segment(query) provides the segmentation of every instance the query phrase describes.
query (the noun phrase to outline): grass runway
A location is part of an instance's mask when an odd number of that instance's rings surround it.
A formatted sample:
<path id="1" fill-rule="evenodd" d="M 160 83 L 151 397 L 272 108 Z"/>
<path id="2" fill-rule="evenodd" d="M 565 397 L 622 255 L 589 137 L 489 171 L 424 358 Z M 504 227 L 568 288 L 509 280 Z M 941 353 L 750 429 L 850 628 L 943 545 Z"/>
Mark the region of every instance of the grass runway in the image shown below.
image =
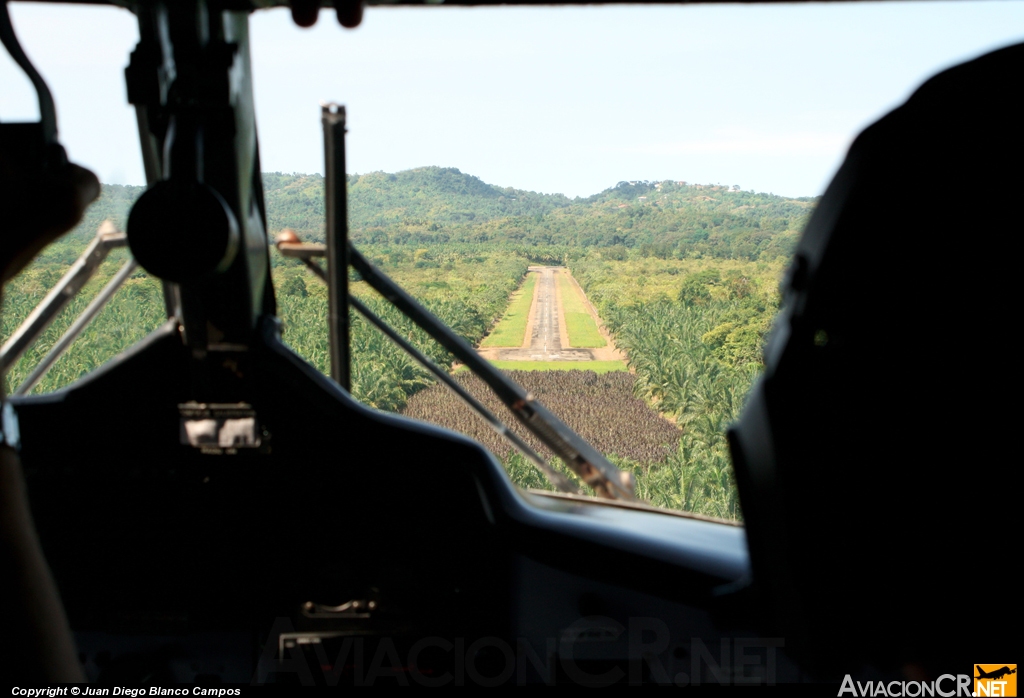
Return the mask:
<path id="1" fill-rule="evenodd" d="M 598 348 L 606 346 L 606 341 L 599 331 L 597 325 L 592 316 L 588 311 L 577 287 L 570 279 L 568 275 L 563 273 L 558 275 L 558 282 L 561 295 L 565 325 L 571 347 L 578 348 Z"/>
<path id="2" fill-rule="evenodd" d="M 528 273 L 524 282 L 520 289 L 514 293 L 505 313 L 494 329 L 481 343 L 480 347 L 518 347 L 523 345 L 530 312 L 533 301 L 535 287 L 538 275 L 534 273 Z"/>

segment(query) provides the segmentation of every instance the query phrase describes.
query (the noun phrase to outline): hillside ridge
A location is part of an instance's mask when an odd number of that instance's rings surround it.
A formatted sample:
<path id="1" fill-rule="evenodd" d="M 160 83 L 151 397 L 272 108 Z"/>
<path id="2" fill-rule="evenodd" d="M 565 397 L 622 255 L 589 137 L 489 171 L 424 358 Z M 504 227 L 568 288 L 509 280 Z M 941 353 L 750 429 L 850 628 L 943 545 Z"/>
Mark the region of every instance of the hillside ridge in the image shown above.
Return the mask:
<path id="1" fill-rule="evenodd" d="M 676 257 L 692 255 L 735 258 L 777 257 L 788 254 L 816 201 L 817 197 L 790 198 L 719 185 L 689 183 L 681 180 L 628 180 L 588 197 L 575 198 L 493 185 L 453 167 L 429 166 L 394 173 L 378 172 L 348 175 L 348 200 L 351 237 L 358 243 L 429 245 L 451 243 L 500 243 L 538 247 L 591 247 L 622 248 L 608 253 L 621 256 L 628 248 L 642 248 L 645 256 Z M 310 241 L 324 240 L 323 177 L 317 174 L 267 172 L 263 178 L 270 234 L 288 226 Z M 103 185 L 102 198 L 90 207 L 74 234 L 91 238 L 102 219 L 110 218 L 123 227 L 130 205 L 146 188 L 132 185 Z"/>

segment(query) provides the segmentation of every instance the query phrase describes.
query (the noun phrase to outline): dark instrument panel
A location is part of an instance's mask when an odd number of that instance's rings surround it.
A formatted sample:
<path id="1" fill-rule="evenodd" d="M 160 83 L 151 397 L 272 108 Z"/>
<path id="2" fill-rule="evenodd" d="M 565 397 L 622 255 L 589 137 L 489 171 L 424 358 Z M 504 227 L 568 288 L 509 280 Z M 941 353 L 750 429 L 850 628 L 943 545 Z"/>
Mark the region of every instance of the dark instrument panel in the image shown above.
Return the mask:
<path id="1" fill-rule="evenodd" d="M 245 352 L 211 352 L 200 362 L 191 357 L 172 322 L 116 361 L 62 392 L 15 400 L 22 428 L 23 458 L 39 533 L 93 680 L 142 680 L 143 673 L 173 680 L 364 682 L 381 674 L 394 655 L 406 669 L 397 676 L 425 683 L 454 671 L 471 649 L 473 671 L 486 680 L 546 682 L 595 675 L 597 683 L 638 679 L 676 682 L 694 660 L 708 671 L 735 672 L 728 653 L 734 639 L 749 648 L 741 669 L 766 678 L 767 654 L 782 649 L 761 639 L 735 612 L 743 595 L 727 592 L 749 572 L 743 528 L 635 507 L 526 493 L 513 487 L 495 459 L 474 442 L 435 427 L 367 409 L 303 362 L 278 340 L 274 322 L 266 321 L 262 341 Z M 260 445 L 247 448 L 196 447 L 182 441 L 182 408 L 187 400 L 249 404 L 259 424 Z M 357 646 L 364 659 L 335 667 L 338 654 Z M 83 449 L 99 437 L 106 448 Z M 765 661 L 749 659 L 759 647 Z"/>

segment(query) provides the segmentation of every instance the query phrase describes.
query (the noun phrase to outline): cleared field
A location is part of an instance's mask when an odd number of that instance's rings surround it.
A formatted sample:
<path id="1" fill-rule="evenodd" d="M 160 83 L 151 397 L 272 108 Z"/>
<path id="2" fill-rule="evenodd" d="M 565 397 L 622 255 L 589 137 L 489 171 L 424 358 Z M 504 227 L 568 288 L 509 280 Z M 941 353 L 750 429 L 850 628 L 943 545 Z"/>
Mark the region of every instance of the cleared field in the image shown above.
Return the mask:
<path id="1" fill-rule="evenodd" d="M 578 289 L 565 273 L 560 273 L 557 278 L 561 295 L 564 320 L 570 346 L 574 348 L 598 348 L 606 346 L 606 341 L 599 331 L 596 322 L 586 307 Z"/>
<path id="2" fill-rule="evenodd" d="M 533 394 L 568 425 L 601 452 L 631 459 L 646 464 L 662 463 L 677 450 L 681 435 L 680 429 L 660 416 L 632 393 L 636 377 L 626 372 L 617 371 L 601 375 L 589 370 L 563 371 L 508 371 L 509 376 Z M 513 448 L 444 386 L 435 385 L 412 396 L 403 411 L 403 415 L 432 422 L 463 433 L 481 442 L 500 458 L 507 459 L 513 454 Z M 458 372 L 455 377 L 459 383 L 543 455 L 549 456 L 547 449 L 521 427 L 480 379 L 470 372 Z"/>
<path id="3" fill-rule="evenodd" d="M 506 361 L 498 360 L 490 362 L 496 367 L 503 370 L 534 371 L 546 371 L 557 370 L 561 371 L 574 370 L 584 370 L 593 371 L 598 374 L 621 371 L 627 371 L 628 367 L 624 361 L 588 361 L 584 362 L 576 361 Z"/>
<path id="4" fill-rule="evenodd" d="M 532 272 L 527 274 L 526 278 L 522 286 L 514 293 L 505 313 L 494 329 L 481 343 L 480 347 L 521 347 L 524 343 L 526 330 L 538 275 Z"/>

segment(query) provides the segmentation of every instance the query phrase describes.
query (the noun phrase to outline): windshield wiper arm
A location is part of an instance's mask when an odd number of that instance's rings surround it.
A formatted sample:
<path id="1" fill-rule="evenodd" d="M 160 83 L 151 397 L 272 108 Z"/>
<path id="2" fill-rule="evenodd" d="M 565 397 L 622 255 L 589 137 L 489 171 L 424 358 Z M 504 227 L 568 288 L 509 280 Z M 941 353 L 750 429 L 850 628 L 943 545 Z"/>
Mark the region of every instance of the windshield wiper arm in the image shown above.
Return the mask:
<path id="1" fill-rule="evenodd" d="M 579 490 L 569 479 L 553 468 L 517 434 L 510 429 L 442 368 L 438 366 L 373 312 L 356 296 L 348 295 L 348 303 L 352 307 L 451 390 L 486 421 L 498 434 L 506 439 L 518 450 L 560 491 L 579 495 Z M 307 256 L 299 257 L 307 267 L 324 282 L 328 282 L 328 275 L 322 267 Z M 279 243 L 279 250 L 283 245 Z M 289 256 L 287 252 L 281 252 Z"/>
<path id="2" fill-rule="evenodd" d="M 346 262 L 359 272 L 367 283 L 483 380 L 524 426 L 552 451 L 600 497 L 633 501 L 635 485 L 632 474 L 622 472 L 525 390 L 480 356 L 469 344 L 367 260 L 348 240 L 344 148 L 344 108 L 339 105 L 323 104 L 322 115 L 325 132 L 325 150 L 328 154 L 325 175 L 329 188 L 325 193 L 327 245 L 323 246 L 323 253 L 329 256 L 327 273 L 329 284 L 331 337 L 343 340 L 336 328 L 347 321 L 346 304 L 349 300 Z M 334 358 L 347 361 L 347 348 L 332 341 L 332 373 L 336 374 Z"/>
<path id="3" fill-rule="evenodd" d="M 533 396 L 478 354 L 470 345 L 364 257 L 355 247 L 349 244 L 349 262 L 367 283 L 483 380 L 526 428 L 566 463 L 599 497 L 633 500 L 633 482 L 631 474 L 620 471 L 600 453 L 539 402 Z"/>

